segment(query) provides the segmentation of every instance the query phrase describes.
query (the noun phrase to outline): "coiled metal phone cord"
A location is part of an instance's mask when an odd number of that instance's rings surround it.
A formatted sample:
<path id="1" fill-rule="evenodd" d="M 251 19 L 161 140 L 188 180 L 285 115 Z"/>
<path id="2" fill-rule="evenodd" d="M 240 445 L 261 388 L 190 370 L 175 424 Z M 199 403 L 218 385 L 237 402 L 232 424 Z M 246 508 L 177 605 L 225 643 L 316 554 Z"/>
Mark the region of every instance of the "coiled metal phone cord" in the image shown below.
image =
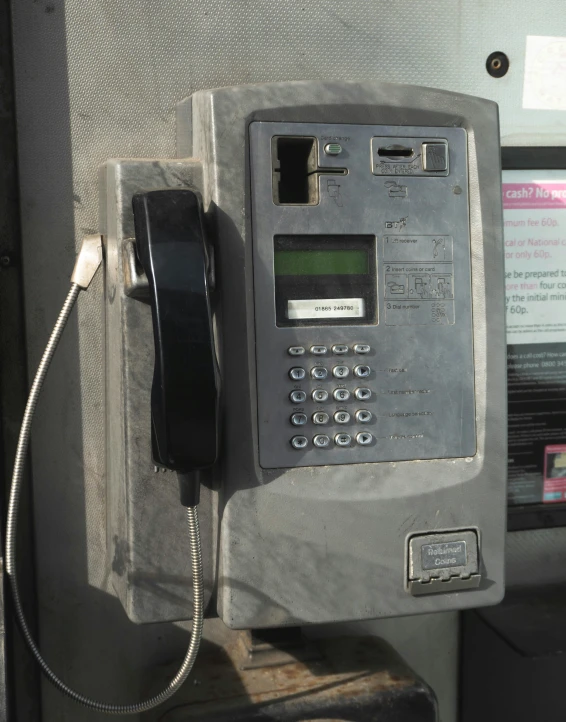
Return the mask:
<path id="1" fill-rule="evenodd" d="M 23 471 L 29 443 L 31 425 L 40 392 L 53 356 L 72 309 L 83 286 L 73 283 L 56 323 L 40 363 L 29 394 L 18 441 L 9 501 L 6 537 L 6 570 L 10 581 L 15 611 L 27 645 L 49 681 L 63 693 L 82 705 L 104 713 L 120 715 L 141 713 L 159 705 L 172 696 L 186 680 L 193 666 L 201 640 L 203 620 L 203 571 L 197 507 L 188 507 L 187 511 L 194 596 L 193 622 L 190 643 L 185 657 L 176 675 L 162 692 L 142 702 L 126 705 L 103 703 L 89 698 L 71 689 L 52 671 L 42 656 L 29 630 L 21 603 L 16 572 L 16 539 L 17 517 L 23 478 Z"/>

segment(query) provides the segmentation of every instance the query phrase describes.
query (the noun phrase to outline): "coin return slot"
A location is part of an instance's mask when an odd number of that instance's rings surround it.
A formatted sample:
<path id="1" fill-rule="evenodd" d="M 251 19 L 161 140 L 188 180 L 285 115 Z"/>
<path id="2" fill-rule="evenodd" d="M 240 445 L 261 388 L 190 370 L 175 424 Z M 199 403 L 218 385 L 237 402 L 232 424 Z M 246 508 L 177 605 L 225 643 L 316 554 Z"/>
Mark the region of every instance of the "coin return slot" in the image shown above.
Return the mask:
<path id="1" fill-rule="evenodd" d="M 399 146 L 393 145 L 395 146 L 383 147 L 378 148 L 377 153 L 379 157 L 385 157 L 393 160 L 398 159 L 405 159 L 412 158 L 414 154 L 414 149 L 409 147 L 398 145 Z"/>

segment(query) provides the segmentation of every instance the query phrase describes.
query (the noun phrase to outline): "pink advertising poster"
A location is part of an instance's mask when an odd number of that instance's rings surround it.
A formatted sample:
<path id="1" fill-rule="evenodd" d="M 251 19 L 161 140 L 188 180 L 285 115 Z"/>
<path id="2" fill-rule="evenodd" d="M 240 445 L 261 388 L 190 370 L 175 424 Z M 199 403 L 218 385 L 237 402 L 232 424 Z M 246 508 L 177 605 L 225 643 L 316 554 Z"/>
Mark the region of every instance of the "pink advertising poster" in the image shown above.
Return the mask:
<path id="1" fill-rule="evenodd" d="M 508 459 L 509 503 L 513 505 L 566 502 L 566 171 L 522 171 L 503 171 L 503 183 L 508 390 Z"/>
<path id="2" fill-rule="evenodd" d="M 565 501 L 566 499 L 566 443 L 559 445 L 550 445 L 545 447 L 545 453 L 543 498 L 547 503 Z"/>

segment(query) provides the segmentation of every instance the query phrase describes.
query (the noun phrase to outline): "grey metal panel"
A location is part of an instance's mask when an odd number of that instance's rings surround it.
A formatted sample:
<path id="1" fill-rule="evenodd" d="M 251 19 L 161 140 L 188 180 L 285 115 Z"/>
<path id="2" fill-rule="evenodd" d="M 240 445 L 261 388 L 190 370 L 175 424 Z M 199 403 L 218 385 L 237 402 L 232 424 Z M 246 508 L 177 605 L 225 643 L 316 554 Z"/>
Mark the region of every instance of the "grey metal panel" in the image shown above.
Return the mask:
<path id="1" fill-rule="evenodd" d="M 474 390 L 466 132 L 461 128 L 283 123 L 255 123 L 250 124 L 254 265 L 255 329 L 258 399 L 260 463 L 263 468 L 311 466 L 474 456 L 476 450 Z M 378 323 L 344 325 L 338 317 L 331 325 L 322 325 L 313 319 L 304 327 L 277 327 L 275 315 L 274 236 L 295 234 L 372 235 L 377 246 L 377 275 Z M 344 158 L 319 158 L 320 167 L 347 167 L 348 175 L 321 175 L 319 204 L 311 206 L 274 205 L 271 195 L 271 138 L 280 135 L 317 137 L 320 156 L 325 137 L 346 137 Z M 407 136 L 406 142 L 416 146 L 421 138 L 448 139 L 450 151 L 450 176 L 434 178 L 403 176 L 407 199 L 390 198 L 386 184 L 392 177 L 372 176 L 370 168 L 372 137 Z M 419 271 L 426 276 L 443 271 L 454 280 L 454 300 L 422 300 L 406 287 Z M 422 264 L 411 252 L 396 264 L 385 256 L 385 239 L 397 239 L 404 234 L 406 238 L 428 238 Z M 340 405 L 332 400 L 319 404 L 310 401 L 311 389 L 317 386 L 332 391 L 341 380 L 352 393 L 352 399 Z M 307 423 L 299 428 L 288 423 L 294 408 L 287 395 L 295 386 L 307 391 L 307 400 L 295 408 L 307 416 Z M 336 447 L 333 441 L 335 433 L 346 432 L 353 437 L 367 430 L 375 439 L 367 446 Z M 435 264 L 433 234 L 450 237 L 450 263 Z M 386 294 L 387 271 L 401 274 L 405 290 L 402 300 Z M 331 353 L 332 344 L 347 344 L 351 350 L 360 341 L 372 347 L 366 356 L 353 353 L 338 357 Z M 367 403 L 356 402 L 353 392 L 356 386 L 369 387 L 373 394 Z M 340 205 L 323 188 L 329 177 L 340 187 Z M 310 378 L 310 371 L 317 364 L 328 370 L 328 378 L 318 383 Z M 299 452 L 289 443 L 293 434 L 304 434 L 310 442 Z M 294 383 L 287 374 L 292 367 L 306 368 L 306 380 Z M 330 436 L 330 447 L 320 449 L 310 443 L 316 433 Z M 357 424 L 354 413 L 359 409 L 371 410 L 373 417 L 368 424 Z M 315 358 L 308 352 L 312 344 L 328 346 L 329 354 Z M 369 365 L 372 374 L 362 380 L 355 378 L 355 365 Z M 316 426 L 310 420 L 316 411 L 330 415 L 328 424 Z M 333 379 L 332 368 L 344 364 L 350 373 L 346 379 Z M 342 409 L 352 416 L 347 424 L 334 424 L 333 415 Z M 308 351 L 303 357 L 289 357 L 287 348 L 301 345 Z M 432 314 L 433 305 L 446 311 L 438 324 Z M 388 223 L 397 223 L 402 216 L 403 230 L 387 230 Z M 369 472 L 365 467 L 349 469 L 352 477 Z"/>
<path id="2" fill-rule="evenodd" d="M 199 92 L 193 96 L 193 153 L 204 162 L 204 196 L 215 222 L 219 240 L 217 256 L 223 303 L 224 359 L 225 408 L 222 516 L 219 555 L 219 614 L 230 627 L 267 626 L 412 614 L 497 603 L 503 594 L 503 549 L 505 528 L 506 426 L 501 197 L 496 106 L 486 101 L 423 88 L 375 84 L 304 82 Z M 365 465 L 353 488 L 348 466 L 263 470 L 258 464 L 253 315 L 252 255 L 247 201 L 241 179 L 246 171 L 246 125 L 254 120 L 271 121 L 280 121 L 338 122 L 462 126 L 468 131 L 477 440 L 477 453 L 473 458 Z M 412 533 L 479 526 L 484 580 L 478 589 L 459 594 L 432 595 L 415 599 L 406 593 L 404 584 L 406 536 Z"/>
<path id="3" fill-rule="evenodd" d="M 132 196 L 136 191 L 170 187 L 195 187 L 201 184 L 201 167 L 197 162 L 135 161 L 109 161 L 101 170 L 101 228 L 105 243 L 106 353 L 107 467 L 107 541 L 108 565 L 114 588 L 132 621 L 143 623 L 191 618 L 192 582 L 187 546 L 186 518 L 183 507 L 178 503 L 177 474 L 155 468 L 151 458 L 150 394 L 153 372 L 153 339 L 149 304 L 125 296 L 125 248 L 127 240 L 134 238 Z M 199 509 L 205 580 L 205 605 L 210 600 L 213 580 L 213 564 L 212 492 L 203 486 Z"/>
<path id="4" fill-rule="evenodd" d="M 439 722 L 456 722 L 458 705 L 459 641 L 460 614 L 455 611 L 436 614 L 407 617 L 400 619 L 393 618 L 334 625 L 319 625 L 305 628 L 305 634 L 309 637 L 322 637 L 349 634 L 363 635 L 368 634 L 376 635 L 389 642 L 402 657 L 412 666 L 419 669 L 422 677 L 436 692 L 439 704 Z"/>

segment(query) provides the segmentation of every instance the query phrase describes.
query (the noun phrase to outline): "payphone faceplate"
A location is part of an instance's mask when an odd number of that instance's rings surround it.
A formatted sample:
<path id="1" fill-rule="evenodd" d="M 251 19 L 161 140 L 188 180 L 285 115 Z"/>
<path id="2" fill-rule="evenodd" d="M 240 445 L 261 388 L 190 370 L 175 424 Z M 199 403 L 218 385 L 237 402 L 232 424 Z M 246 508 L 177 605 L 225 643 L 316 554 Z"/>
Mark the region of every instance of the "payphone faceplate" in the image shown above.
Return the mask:
<path id="1" fill-rule="evenodd" d="M 467 134 L 463 128 L 316 124 L 254 122 L 250 126 L 250 141 L 259 446 L 260 465 L 265 468 L 292 467 L 473 456 L 476 450 L 467 155 Z M 277 203 L 278 183 L 284 184 L 284 168 L 295 186 L 301 181 L 296 164 L 290 171 L 284 166 L 288 147 L 276 148 L 280 139 L 310 141 L 314 158 L 306 169 L 314 203 Z"/>

